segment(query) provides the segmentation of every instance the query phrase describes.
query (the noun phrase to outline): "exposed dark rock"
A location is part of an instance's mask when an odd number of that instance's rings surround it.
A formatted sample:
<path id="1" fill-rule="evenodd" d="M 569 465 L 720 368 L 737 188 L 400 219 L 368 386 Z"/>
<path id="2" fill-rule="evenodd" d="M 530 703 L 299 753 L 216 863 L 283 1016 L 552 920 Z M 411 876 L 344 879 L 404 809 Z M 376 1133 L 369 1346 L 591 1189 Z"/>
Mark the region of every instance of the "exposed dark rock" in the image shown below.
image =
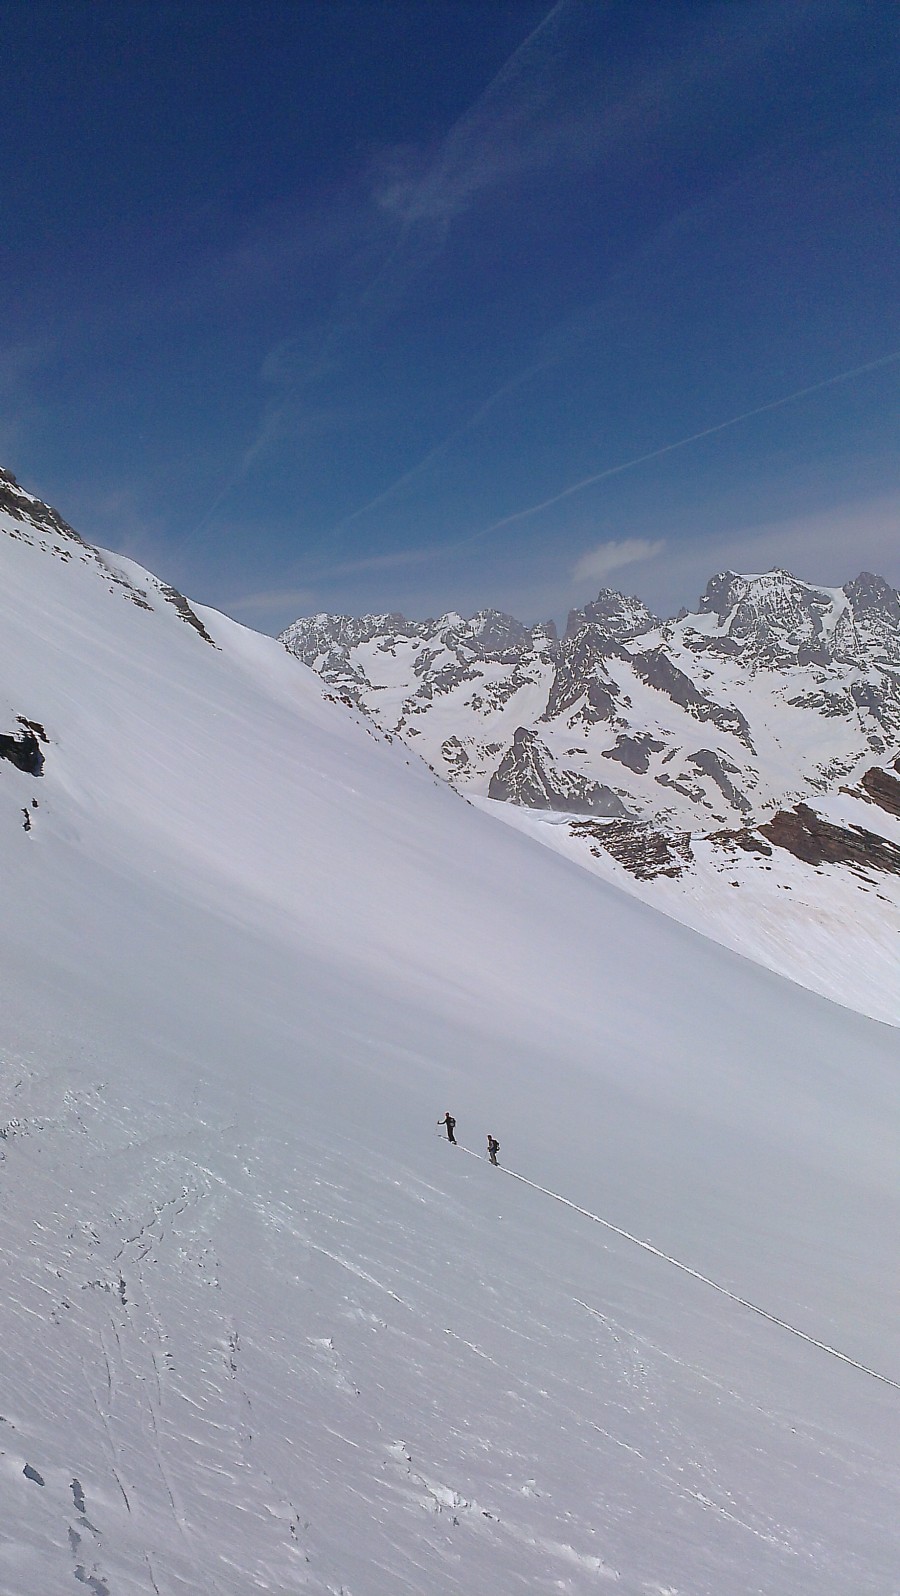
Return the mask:
<path id="1" fill-rule="evenodd" d="M 654 779 L 662 787 L 669 788 L 690 800 L 695 804 L 701 804 L 705 802 L 705 790 L 695 782 L 690 786 L 691 777 L 685 772 L 679 772 L 680 779 L 675 778 L 664 772 L 657 775 Z"/>
<path id="2" fill-rule="evenodd" d="M 459 785 L 506 780 L 507 727 L 517 721 L 546 737 L 550 750 L 537 760 L 542 772 L 519 770 L 527 802 L 547 802 L 549 784 L 555 805 L 584 804 L 589 790 L 601 785 L 612 760 L 622 769 L 621 794 L 651 824 L 726 825 L 730 809 L 735 827 L 758 811 L 826 792 L 887 753 L 900 739 L 900 596 L 881 578 L 864 572 L 842 590 L 817 587 L 778 570 L 747 576 L 726 572 L 713 578 L 697 612 L 661 624 L 641 602 L 604 588 L 593 602 L 572 610 L 561 642 L 550 625 L 530 627 L 496 609 L 466 619 L 455 612 L 424 622 L 408 622 L 401 616 L 349 618 L 321 615 L 295 623 L 282 638 L 340 694 L 349 694 L 388 730 L 423 736 L 431 762 Z M 756 754 L 756 715 L 761 728 L 785 727 Z M 428 717 L 450 695 L 455 714 Z M 703 724 L 705 748 L 697 748 L 695 722 Z M 786 700 L 794 711 L 786 726 L 780 718 Z M 382 675 L 381 653 L 392 655 L 392 667 Z"/>
<path id="3" fill-rule="evenodd" d="M 454 735 L 442 742 L 441 752 L 445 761 L 450 776 L 460 776 L 470 764 L 469 756 L 461 740 Z"/>
<path id="4" fill-rule="evenodd" d="M 623 642 L 652 630 L 661 624 L 659 620 L 640 599 L 604 587 L 600 592 L 596 600 L 569 612 L 565 637 L 575 636 L 586 624 L 595 625 L 599 632 L 610 638 Z"/>
<path id="5" fill-rule="evenodd" d="M 834 692 L 823 690 L 798 695 L 787 700 L 790 706 L 798 708 L 810 708 L 827 717 L 840 717 L 853 714 L 855 707 L 853 697 L 847 692 Z"/>
<path id="6" fill-rule="evenodd" d="M 781 660 L 797 660 L 799 651 L 804 654 L 802 662 L 828 664 L 833 657 L 825 636 L 825 617 L 833 612 L 833 593 L 801 582 L 784 570 L 776 569 L 755 577 L 742 576 L 732 572 L 721 573 L 711 580 L 699 605 L 700 614 L 715 614 L 727 637 L 740 645 L 741 654 L 749 661 L 772 665 Z"/>
<path id="7" fill-rule="evenodd" d="M 721 830 L 707 835 L 706 840 L 716 846 L 727 850 L 737 848 L 749 853 L 765 857 L 771 857 L 773 851 L 771 846 L 766 842 L 751 828 L 742 828 L 735 830 Z"/>
<path id="8" fill-rule="evenodd" d="M 662 751 L 665 745 L 648 734 L 639 734 L 633 737 L 620 734 L 613 749 L 603 751 L 602 757 L 620 762 L 635 773 L 645 774 L 649 770 L 650 760 L 653 753 Z"/>
<path id="9" fill-rule="evenodd" d="M 664 833 L 636 822 L 614 821 L 602 825 L 589 820 L 573 821 L 570 828 L 572 835 L 589 837 L 592 841 L 591 852 L 599 858 L 601 848 L 626 867 L 637 879 L 649 880 L 659 876 L 680 877 L 693 859 L 690 836 L 688 832 Z"/>
<path id="10" fill-rule="evenodd" d="M 612 816 L 625 816 L 628 812 L 618 796 L 609 788 L 576 773 L 556 768 L 549 750 L 534 731 L 520 727 L 515 731 L 513 743 L 504 755 L 490 782 L 488 796 L 492 799 L 510 802 L 525 807 L 560 811 L 583 812 Z"/>
<path id="11" fill-rule="evenodd" d="M 46 531 L 55 533 L 84 547 L 84 539 L 52 508 L 23 490 L 12 473 L 0 468 L 0 509 L 19 522 L 29 522 Z"/>
<path id="12" fill-rule="evenodd" d="M 506 662 L 515 661 L 525 651 L 532 648 L 533 632 L 515 618 L 496 610 L 487 610 L 479 613 L 466 623 L 465 630 L 460 633 L 460 640 L 466 642 L 477 654 L 480 659 L 496 659 Z M 555 643 L 557 636 L 554 622 L 546 622 L 538 629 L 549 643 Z"/>
<path id="13" fill-rule="evenodd" d="M 900 874 L 900 846 L 861 827 L 845 828 L 826 821 L 807 805 L 800 803 L 792 811 L 779 811 L 771 821 L 758 827 L 759 832 L 776 846 L 785 849 L 804 862 L 816 866 L 826 863 L 845 864 L 857 870 L 877 870 Z"/>
<path id="14" fill-rule="evenodd" d="M 890 731 L 900 730 L 900 684 L 892 672 L 886 671 L 882 674 L 880 682 L 866 681 L 852 681 L 849 690 L 854 702 L 859 710 L 870 713 L 879 724 Z"/>
<path id="15" fill-rule="evenodd" d="M 189 625 L 208 643 L 214 648 L 218 647 L 184 596 L 173 587 L 167 584 L 159 583 L 159 590 L 166 601 L 173 605 L 185 623 Z"/>
<path id="16" fill-rule="evenodd" d="M 23 773 L 36 777 L 42 774 L 44 763 L 44 756 L 34 731 L 28 728 L 17 734 L 0 734 L 0 758 L 8 761 Z"/>
<path id="17" fill-rule="evenodd" d="M 857 633 L 866 652 L 875 660 L 885 660 L 895 664 L 900 663 L 900 595 L 881 577 L 869 572 L 862 572 L 842 589 L 850 601 Z"/>
<path id="18" fill-rule="evenodd" d="M 462 664 L 446 664 L 440 670 L 434 671 L 423 680 L 414 697 L 428 700 L 449 693 L 457 686 L 467 681 L 481 680 L 478 672 Z"/>
<path id="19" fill-rule="evenodd" d="M 900 816 L 900 780 L 889 772 L 879 767 L 872 767 L 862 776 L 860 785 L 869 797 L 884 810 L 896 816 Z"/>
<path id="20" fill-rule="evenodd" d="M 687 757 L 689 762 L 713 781 L 733 808 L 744 813 L 750 813 L 752 806 L 745 795 L 729 780 L 729 776 L 739 774 L 738 768 L 720 754 L 711 749 L 702 749 Z"/>
<path id="21" fill-rule="evenodd" d="M 609 674 L 603 657 L 619 645 L 611 644 L 594 625 L 584 625 L 576 635 L 567 635 L 560 646 L 555 673 L 542 721 L 549 721 L 562 714 L 583 698 L 582 719 L 589 724 L 612 719 L 615 713 L 619 690 Z"/>

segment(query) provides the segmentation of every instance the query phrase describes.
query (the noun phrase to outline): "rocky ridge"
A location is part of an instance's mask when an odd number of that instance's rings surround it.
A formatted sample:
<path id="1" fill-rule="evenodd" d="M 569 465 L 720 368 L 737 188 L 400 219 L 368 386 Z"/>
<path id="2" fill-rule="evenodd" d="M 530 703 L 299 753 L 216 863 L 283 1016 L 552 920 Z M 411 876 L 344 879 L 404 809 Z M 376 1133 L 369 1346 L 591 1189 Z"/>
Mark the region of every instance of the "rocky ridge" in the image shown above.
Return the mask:
<path id="1" fill-rule="evenodd" d="M 153 610 L 156 597 L 168 605 L 212 647 L 217 647 L 185 597 L 173 587 L 142 571 L 145 586 L 138 586 L 129 575 L 126 562 L 103 552 L 87 542 L 53 508 L 23 489 L 11 471 L 0 468 L 0 534 L 40 546 L 49 554 L 65 563 L 76 559 L 91 568 L 125 599 L 145 610 Z"/>

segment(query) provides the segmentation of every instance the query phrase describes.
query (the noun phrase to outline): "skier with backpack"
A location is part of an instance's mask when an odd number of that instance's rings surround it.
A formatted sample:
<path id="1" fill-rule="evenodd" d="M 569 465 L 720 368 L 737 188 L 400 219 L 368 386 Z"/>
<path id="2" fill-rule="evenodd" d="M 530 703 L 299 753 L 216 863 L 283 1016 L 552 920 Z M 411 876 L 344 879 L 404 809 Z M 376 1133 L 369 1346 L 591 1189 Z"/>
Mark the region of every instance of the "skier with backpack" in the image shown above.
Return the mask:
<path id="1" fill-rule="evenodd" d="M 456 1120 L 448 1110 L 444 1117 L 437 1122 L 439 1126 L 443 1125 L 446 1129 L 448 1141 L 456 1146 L 455 1131 Z"/>
<path id="2" fill-rule="evenodd" d="M 489 1159 L 492 1165 L 497 1166 L 497 1156 L 500 1146 L 499 1141 L 490 1133 L 487 1134 L 487 1148 Z"/>

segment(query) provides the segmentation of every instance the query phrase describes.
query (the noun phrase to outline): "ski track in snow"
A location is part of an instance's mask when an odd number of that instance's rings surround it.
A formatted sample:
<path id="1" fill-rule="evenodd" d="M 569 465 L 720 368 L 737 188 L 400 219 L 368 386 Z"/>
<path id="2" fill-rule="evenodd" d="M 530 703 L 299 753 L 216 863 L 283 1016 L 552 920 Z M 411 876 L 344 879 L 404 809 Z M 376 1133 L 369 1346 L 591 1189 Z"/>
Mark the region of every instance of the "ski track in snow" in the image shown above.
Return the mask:
<path id="1" fill-rule="evenodd" d="M 524 1184 L 590 1220 L 717 1292 L 735 1304 L 752 1312 L 810 1345 L 878 1381 L 900 1391 L 900 1381 L 895 1380 L 864 1364 L 771 1313 L 765 1309 L 721 1285 L 681 1261 L 558 1193 L 529 1180 L 518 1172 L 504 1168 L 502 1172 L 507 1176 Z M 469 1155 L 485 1161 L 482 1156 L 467 1148 L 460 1148 Z"/>
<path id="2" fill-rule="evenodd" d="M 543 1264 L 522 1273 L 537 1210 L 517 1215 L 486 1164 L 467 1178 L 455 1151 L 428 1194 L 381 1153 L 362 1166 L 310 1130 L 288 1147 L 248 1127 L 184 1124 L 162 1142 L 168 1107 L 117 1103 L 108 1084 L 72 1086 L 35 1070 L 1 1145 L 0 1188 L 11 1287 L 5 1350 L 36 1379 L 4 1394 L 0 1427 L 1 1591 L 7 1596 L 64 1588 L 64 1573 L 99 1596 L 305 1589 L 319 1592 L 620 1589 L 649 1595 L 667 1588 L 665 1540 L 699 1520 L 710 1567 L 689 1589 L 720 1596 L 719 1555 L 753 1570 L 761 1590 L 852 1590 L 853 1557 L 823 1585 L 824 1522 L 803 1522 L 802 1501 L 784 1480 L 812 1471 L 833 1510 L 889 1514 L 884 1461 L 806 1428 L 788 1408 L 760 1402 L 666 1347 L 664 1318 L 651 1337 L 602 1304 L 602 1270 L 588 1304 Z M 636 1509 L 650 1488 L 672 1518 L 653 1536 Z M 365 1554 L 342 1543 L 347 1500 L 366 1525 Z M 461 1277 L 473 1250 L 484 1256 L 485 1276 L 474 1298 Z M 16 1566 L 17 1539 L 7 1528 L 25 1521 L 34 1540 L 30 1561 Z M 6 1064 L 6 1094 L 27 1070 Z M 585 1494 L 584 1478 L 604 1481 L 599 1495 Z M 769 1446 L 776 1480 L 757 1454 Z M 423 1202 L 429 1251 L 421 1252 Z M 547 1443 L 549 1412 L 559 1441 Z"/>

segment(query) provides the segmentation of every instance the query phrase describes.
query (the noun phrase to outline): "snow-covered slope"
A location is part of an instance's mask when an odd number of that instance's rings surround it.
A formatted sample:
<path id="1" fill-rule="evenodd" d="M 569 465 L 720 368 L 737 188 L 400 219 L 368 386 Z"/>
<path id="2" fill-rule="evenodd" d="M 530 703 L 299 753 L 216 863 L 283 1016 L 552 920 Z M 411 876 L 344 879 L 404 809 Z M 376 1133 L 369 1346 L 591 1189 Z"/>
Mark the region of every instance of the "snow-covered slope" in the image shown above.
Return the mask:
<path id="1" fill-rule="evenodd" d="M 816 992 L 894 1026 L 900 1026 L 900 817 L 868 799 L 864 788 L 844 789 L 816 803 L 782 812 L 762 827 L 693 835 L 623 822 L 574 817 L 480 799 L 473 801 L 511 825 L 684 924 Z M 900 799 L 900 780 L 893 770 L 874 768 Z M 824 846 L 808 848 L 811 827 L 824 834 Z"/>
<path id="2" fill-rule="evenodd" d="M 286 646 L 322 675 L 331 692 L 409 742 L 439 774 L 493 813 L 687 924 L 815 990 L 891 1023 L 900 1024 L 900 832 L 890 807 L 872 803 L 864 785 L 868 773 L 897 784 L 894 764 L 900 744 L 900 598 L 882 579 L 864 574 L 841 589 L 817 588 L 776 570 L 755 576 L 726 575 L 712 579 L 696 612 L 662 624 L 640 601 L 604 589 L 596 601 L 572 613 L 561 641 L 551 624 L 530 630 L 495 612 L 414 624 L 394 615 L 352 620 L 321 615 L 292 625 L 283 636 Z M 798 803 L 814 810 L 813 824 L 847 828 L 843 843 L 816 859 L 795 856 Z M 859 827 L 877 837 L 860 855 Z"/>
<path id="3" fill-rule="evenodd" d="M 322 684 L 279 645 L 185 600 L 130 563 L 93 552 L 9 484 L 0 530 L 0 732 L 21 758 L 0 757 L 0 1207 L 5 1278 L 0 1308 L 0 1593 L 31 1596 L 85 1587 L 101 1596 L 308 1591 L 359 1595 L 538 1591 L 839 1596 L 896 1592 L 899 1390 L 780 1328 L 548 1195 L 558 1192 L 894 1381 L 900 1379 L 895 1253 L 898 1218 L 896 1034 L 718 947 L 472 807 L 356 711 L 327 701 Z M 490 1128 L 501 1138 L 501 1159 L 543 1191 L 471 1157 Z M 450 1106 L 464 1148 L 441 1142 L 434 1121 Z"/>

